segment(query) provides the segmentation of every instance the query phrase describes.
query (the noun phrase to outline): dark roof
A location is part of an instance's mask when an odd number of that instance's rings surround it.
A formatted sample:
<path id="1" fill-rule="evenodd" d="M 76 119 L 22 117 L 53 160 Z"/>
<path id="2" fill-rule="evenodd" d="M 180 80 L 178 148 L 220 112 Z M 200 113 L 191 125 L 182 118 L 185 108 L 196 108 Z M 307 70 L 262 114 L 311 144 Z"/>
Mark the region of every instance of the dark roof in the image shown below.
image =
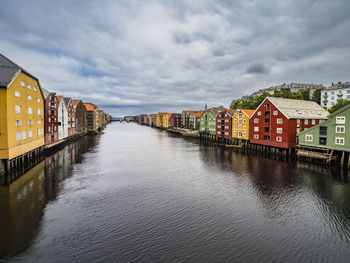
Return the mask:
<path id="1" fill-rule="evenodd" d="M 68 106 L 69 102 L 71 99 L 72 98 L 63 97 L 64 103 L 65 101 L 66 106 Z"/>
<path id="2" fill-rule="evenodd" d="M 8 85 L 12 80 L 15 74 L 20 70 L 27 75 L 33 78 L 38 81 L 39 80 L 27 71 L 22 68 L 10 60 L 0 53 L 0 87 L 7 87 Z"/>

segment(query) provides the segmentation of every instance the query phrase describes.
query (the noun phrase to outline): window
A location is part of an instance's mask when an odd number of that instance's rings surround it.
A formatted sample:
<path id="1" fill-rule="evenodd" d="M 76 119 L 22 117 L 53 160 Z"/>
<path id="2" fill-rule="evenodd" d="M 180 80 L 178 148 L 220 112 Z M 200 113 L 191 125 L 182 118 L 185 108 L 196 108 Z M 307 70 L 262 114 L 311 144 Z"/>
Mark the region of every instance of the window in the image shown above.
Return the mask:
<path id="1" fill-rule="evenodd" d="M 244 118 L 243 123 L 246 124 L 246 119 L 245 120 Z"/>
<path id="2" fill-rule="evenodd" d="M 244 130 L 246 130 L 246 126 L 244 124 L 243 129 Z"/>
<path id="3" fill-rule="evenodd" d="M 319 144 L 322 145 L 326 145 L 327 143 L 327 138 L 325 137 L 320 137 L 319 140 Z"/>
<path id="4" fill-rule="evenodd" d="M 238 132 L 234 131 L 234 135 L 237 135 L 237 133 Z"/>
<path id="5" fill-rule="evenodd" d="M 345 116 L 338 116 L 340 117 L 336 117 L 336 124 L 345 124 Z"/>
<path id="6" fill-rule="evenodd" d="M 336 126 L 336 133 L 345 133 L 345 126 Z"/>
<path id="7" fill-rule="evenodd" d="M 22 133 L 22 140 L 26 139 L 26 132 L 24 130 Z"/>
<path id="8" fill-rule="evenodd" d="M 336 137 L 335 140 L 335 144 L 338 145 L 344 145 L 345 142 L 345 138 L 341 137 Z"/>
<path id="9" fill-rule="evenodd" d="M 38 112 L 38 115 L 41 115 L 41 112 L 39 108 L 37 112 Z"/>
<path id="10" fill-rule="evenodd" d="M 259 123 L 259 119 L 257 118 L 255 118 L 254 121 L 254 123 Z"/>
<path id="11" fill-rule="evenodd" d="M 269 127 L 265 127 L 264 130 L 265 132 L 269 132 Z"/>
<path id="12" fill-rule="evenodd" d="M 234 129 L 237 129 L 237 127 L 238 126 L 234 125 Z"/>
<path id="13" fill-rule="evenodd" d="M 22 140 L 21 139 L 21 132 L 17 132 L 16 135 L 16 141 Z"/>
<path id="14" fill-rule="evenodd" d="M 270 112 L 268 111 L 265 112 L 265 117 L 270 117 Z"/>
<path id="15" fill-rule="evenodd" d="M 238 117 L 241 118 L 242 118 L 242 112 L 241 114 L 240 112 Z"/>
<path id="16" fill-rule="evenodd" d="M 22 121 L 20 120 L 16 120 L 16 126 L 21 126 L 22 125 Z"/>
<path id="17" fill-rule="evenodd" d="M 32 114 L 32 108 L 30 107 L 28 107 L 28 114 Z"/>
<path id="18" fill-rule="evenodd" d="M 257 132 L 259 131 L 259 127 L 257 125 L 255 128 L 254 126 L 254 131 Z"/>
<path id="19" fill-rule="evenodd" d="M 313 135 L 306 134 L 305 137 L 305 141 L 310 142 L 314 141 L 313 140 Z"/>
<path id="20" fill-rule="evenodd" d="M 269 109 L 269 104 L 266 104 L 264 105 L 265 109 Z"/>
<path id="21" fill-rule="evenodd" d="M 270 141 L 270 136 L 264 135 L 264 140 L 269 141 Z"/>
<path id="22" fill-rule="evenodd" d="M 277 143 L 278 142 L 282 142 L 282 137 L 278 136 L 276 138 Z"/>
<path id="23" fill-rule="evenodd" d="M 23 81 L 21 81 L 21 86 L 24 87 L 25 87 L 25 82 Z"/>
<path id="24" fill-rule="evenodd" d="M 33 120 L 29 119 L 28 122 L 29 125 L 32 125 L 33 124 Z"/>
<path id="25" fill-rule="evenodd" d="M 269 119 L 265 119 L 265 123 L 264 121 L 265 124 L 269 124 Z"/>
<path id="26" fill-rule="evenodd" d="M 35 93 L 37 90 L 37 89 L 34 85 L 33 90 Z"/>
<path id="27" fill-rule="evenodd" d="M 16 114 L 21 113 L 21 106 L 17 105 L 15 105 L 15 113 L 18 113 Z"/>
<path id="28" fill-rule="evenodd" d="M 316 123 L 315 119 L 312 120 L 312 125 L 315 125 Z"/>
<path id="29" fill-rule="evenodd" d="M 237 123 L 237 119 L 234 119 L 234 123 Z"/>
<path id="30" fill-rule="evenodd" d="M 259 135 L 258 134 L 254 134 L 253 137 L 255 139 L 259 139 Z"/>
<path id="31" fill-rule="evenodd" d="M 304 121 L 305 126 L 306 125 L 308 124 L 308 120 L 306 118 Z"/>
<path id="32" fill-rule="evenodd" d="M 320 136 L 327 136 L 327 127 L 323 126 L 320 126 L 319 132 Z"/>
<path id="33" fill-rule="evenodd" d="M 41 119 L 38 119 L 38 124 L 41 124 Z"/>
<path id="34" fill-rule="evenodd" d="M 243 136 L 245 137 L 246 136 L 246 132 L 243 132 Z"/>
<path id="35" fill-rule="evenodd" d="M 32 99 L 31 95 L 28 95 L 27 99 L 31 101 Z"/>
<path id="36" fill-rule="evenodd" d="M 242 120 L 238 120 L 240 121 L 237 123 L 242 124 Z"/>
<path id="37" fill-rule="evenodd" d="M 277 128 L 277 132 L 278 134 L 282 134 L 282 128 Z"/>
<path id="38" fill-rule="evenodd" d="M 258 111 L 257 114 L 259 116 L 261 116 L 261 111 Z"/>
<path id="39" fill-rule="evenodd" d="M 48 130 L 48 132 L 51 132 L 51 127 L 49 125 Z"/>
<path id="40" fill-rule="evenodd" d="M 48 121 L 49 122 L 51 122 L 51 118 L 49 116 Z"/>
<path id="41" fill-rule="evenodd" d="M 37 102 L 40 103 L 40 98 L 37 98 Z"/>
<path id="42" fill-rule="evenodd" d="M 273 111 L 273 115 L 278 115 L 278 111 Z"/>
<path id="43" fill-rule="evenodd" d="M 283 119 L 281 118 L 277 118 L 277 124 L 282 124 L 283 123 Z"/>
<path id="44" fill-rule="evenodd" d="M 28 84 L 28 89 L 30 89 L 31 91 L 32 88 L 30 84 Z"/>
<path id="45" fill-rule="evenodd" d="M 20 97 L 20 92 L 19 91 L 15 91 L 15 93 L 14 91 L 15 97 Z"/>
<path id="46" fill-rule="evenodd" d="M 28 133 L 28 138 L 32 138 L 32 130 L 29 130 Z"/>

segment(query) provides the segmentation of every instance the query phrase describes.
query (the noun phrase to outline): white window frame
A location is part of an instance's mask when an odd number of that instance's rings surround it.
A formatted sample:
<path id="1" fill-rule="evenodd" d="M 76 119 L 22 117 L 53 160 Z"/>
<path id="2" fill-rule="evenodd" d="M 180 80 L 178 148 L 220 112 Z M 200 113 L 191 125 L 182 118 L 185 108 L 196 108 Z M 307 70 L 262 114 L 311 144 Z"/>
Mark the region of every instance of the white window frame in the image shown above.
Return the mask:
<path id="1" fill-rule="evenodd" d="M 276 122 L 278 123 L 276 124 L 282 124 L 283 123 L 283 119 L 281 118 L 277 118 Z"/>
<path id="2" fill-rule="evenodd" d="M 35 93 L 37 90 L 37 89 L 34 85 L 33 90 Z"/>
<path id="3" fill-rule="evenodd" d="M 257 126 L 254 127 L 254 132 L 258 132 L 259 131 L 259 127 Z"/>
<path id="4" fill-rule="evenodd" d="M 37 102 L 40 103 L 40 98 L 37 98 Z"/>
<path id="5" fill-rule="evenodd" d="M 279 127 L 279 129 L 278 127 L 276 131 L 278 134 L 282 134 L 283 133 L 283 129 Z"/>
<path id="6" fill-rule="evenodd" d="M 32 115 L 32 109 L 33 108 L 29 107 L 27 109 L 29 115 Z"/>
<path id="7" fill-rule="evenodd" d="M 30 91 L 32 88 L 32 87 L 29 83 L 27 87 Z"/>
<path id="8" fill-rule="evenodd" d="M 21 81 L 21 87 L 25 87 L 25 82 L 23 81 Z"/>
<path id="9" fill-rule="evenodd" d="M 308 119 L 305 119 L 304 122 L 305 125 L 308 125 Z"/>
<path id="10" fill-rule="evenodd" d="M 281 136 L 277 136 L 276 139 L 277 142 L 282 142 L 282 137 Z"/>
<path id="11" fill-rule="evenodd" d="M 28 138 L 32 138 L 33 137 L 32 132 L 32 130 L 28 130 Z"/>
<path id="12" fill-rule="evenodd" d="M 345 133 L 345 126 L 336 126 L 336 133 Z"/>
<path id="13" fill-rule="evenodd" d="M 259 134 L 254 134 L 253 137 L 255 139 L 259 139 Z"/>
<path id="14" fill-rule="evenodd" d="M 31 101 L 32 100 L 32 96 L 30 94 L 29 96 L 28 94 L 27 99 Z"/>
<path id="15" fill-rule="evenodd" d="M 20 92 L 15 90 L 14 93 L 15 97 L 19 97 L 18 98 L 20 97 Z"/>
<path id="16" fill-rule="evenodd" d="M 305 137 L 305 141 L 309 142 L 313 142 L 313 135 L 309 134 L 306 134 Z"/>
<path id="17" fill-rule="evenodd" d="M 312 119 L 312 125 L 315 125 L 316 124 L 316 120 L 314 119 Z"/>
<path id="18" fill-rule="evenodd" d="M 26 138 L 26 131 L 23 131 L 22 134 L 22 140 L 25 140 Z"/>
<path id="19" fill-rule="evenodd" d="M 254 118 L 254 123 L 259 123 L 259 118 Z"/>
<path id="20" fill-rule="evenodd" d="M 276 115 L 274 116 L 278 115 L 278 111 L 276 109 L 274 112 L 273 110 L 273 115 Z"/>
<path id="21" fill-rule="evenodd" d="M 22 125 L 22 121 L 21 120 L 17 120 L 15 121 L 16 125 L 17 126 L 21 126 Z"/>
<path id="22" fill-rule="evenodd" d="M 21 132 L 17 132 L 16 135 L 16 141 L 20 141 L 21 139 Z"/>
<path id="23" fill-rule="evenodd" d="M 345 116 L 340 116 L 336 117 L 336 124 L 345 124 L 346 123 Z"/>
<path id="24" fill-rule="evenodd" d="M 344 145 L 345 143 L 345 138 L 343 137 L 336 137 L 335 140 L 335 144 L 338 145 Z"/>
<path id="25" fill-rule="evenodd" d="M 257 114 L 259 116 L 261 116 L 261 111 L 258 111 Z"/>

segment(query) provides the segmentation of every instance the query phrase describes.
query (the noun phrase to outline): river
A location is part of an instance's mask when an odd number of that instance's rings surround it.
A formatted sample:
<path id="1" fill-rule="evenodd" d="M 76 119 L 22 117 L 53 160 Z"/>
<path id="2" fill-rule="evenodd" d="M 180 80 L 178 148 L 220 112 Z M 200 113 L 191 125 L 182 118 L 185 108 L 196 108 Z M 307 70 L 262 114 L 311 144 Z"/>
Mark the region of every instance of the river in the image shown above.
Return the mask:
<path id="1" fill-rule="evenodd" d="M 0 186 L 0 261 L 11 262 L 213 262 L 350 262 L 350 185 L 346 174 L 311 165 L 284 162 L 257 156 L 246 155 L 211 145 L 201 144 L 197 141 L 173 136 L 163 131 L 133 124 L 111 123 L 100 136 L 85 137 L 49 157 L 8 186 Z"/>

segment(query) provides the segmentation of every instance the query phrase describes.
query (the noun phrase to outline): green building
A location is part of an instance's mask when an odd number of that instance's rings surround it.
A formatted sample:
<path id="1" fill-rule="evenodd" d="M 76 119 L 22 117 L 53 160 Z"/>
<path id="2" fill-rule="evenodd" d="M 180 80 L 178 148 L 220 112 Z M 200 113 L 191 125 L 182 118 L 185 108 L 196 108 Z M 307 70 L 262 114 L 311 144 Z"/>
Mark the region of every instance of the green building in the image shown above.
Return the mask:
<path id="1" fill-rule="evenodd" d="M 200 132 L 205 132 L 209 134 L 217 136 L 216 135 L 216 118 L 217 114 L 225 109 L 224 107 L 220 106 L 218 107 L 213 107 L 209 109 L 206 109 L 202 114 L 199 121 L 199 128 Z"/>
<path id="2" fill-rule="evenodd" d="M 314 147 L 334 150 L 341 151 L 350 151 L 350 104 L 344 107 L 333 113 L 328 116 L 328 120 L 304 131 L 299 134 L 299 146 L 309 146 Z"/>

